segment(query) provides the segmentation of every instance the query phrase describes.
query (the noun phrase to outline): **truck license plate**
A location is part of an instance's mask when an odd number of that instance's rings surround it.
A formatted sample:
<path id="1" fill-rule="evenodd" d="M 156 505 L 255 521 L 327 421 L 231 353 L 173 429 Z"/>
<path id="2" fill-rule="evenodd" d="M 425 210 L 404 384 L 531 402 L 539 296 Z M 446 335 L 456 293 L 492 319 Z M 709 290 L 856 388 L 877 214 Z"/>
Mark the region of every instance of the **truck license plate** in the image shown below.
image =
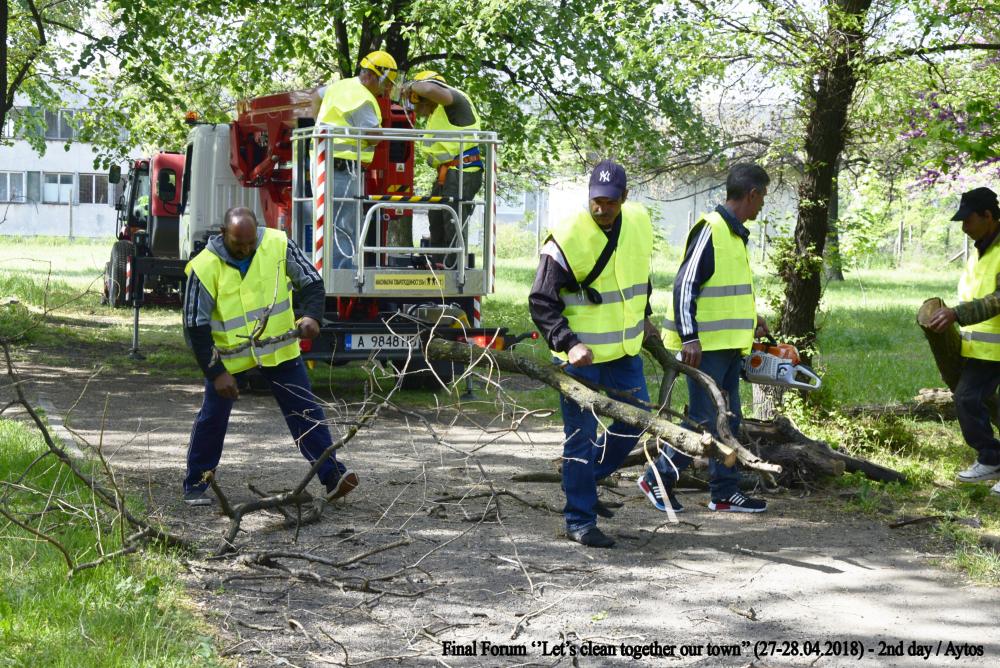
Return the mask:
<path id="1" fill-rule="evenodd" d="M 381 333 L 382 334 L 349 334 L 345 340 L 345 350 L 404 350 L 411 347 L 415 348 L 419 347 L 419 335 L 401 335 Z"/>

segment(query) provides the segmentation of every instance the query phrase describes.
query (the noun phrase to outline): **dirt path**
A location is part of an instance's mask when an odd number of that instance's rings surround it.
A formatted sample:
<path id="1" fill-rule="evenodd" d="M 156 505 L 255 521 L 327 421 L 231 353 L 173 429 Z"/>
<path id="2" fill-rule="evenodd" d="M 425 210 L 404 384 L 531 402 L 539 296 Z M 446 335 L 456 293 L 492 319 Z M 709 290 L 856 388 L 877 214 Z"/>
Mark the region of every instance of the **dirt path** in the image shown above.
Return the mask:
<path id="1" fill-rule="evenodd" d="M 543 508 L 563 503 L 558 485 L 511 483 L 514 472 L 547 469 L 560 452 L 561 432 L 550 428 L 497 436 L 464 422 L 437 425 L 447 445 L 436 442 L 425 428 L 398 415 L 384 415 L 351 443 L 341 457 L 362 475 L 362 487 L 343 502 L 328 506 L 321 522 L 295 530 L 275 528 L 280 519 L 273 515 L 250 518 L 238 540 L 244 554 L 264 550 L 310 553 L 337 562 L 399 544 L 338 568 L 286 558 L 276 560 L 286 567 L 319 574 L 294 576 L 271 568 L 207 559 L 190 562 L 190 587 L 209 621 L 218 627 L 222 645 L 240 666 L 392 665 L 638 665 L 769 666 L 910 665 L 989 666 L 1000 659 L 1000 598 L 995 590 L 974 587 L 933 566 L 924 528 L 889 530 L 884 522 L 844 512 L 820 497 L 770 496 L 771 511 L 761 517 L 709 513 L 705 493 L 683 493 L 685 523 L 671 525 L 640 496 L 631 478 L 603 498 L 625 502 L 615 518 L 601 524 L 619 543 L 612 551 L 589 550 L 562 538 L 562 517 Z M 228 523 L 214 510 L 185 507 L 179 500 L 187 437 L 202 394 L 199 384 L 140 375 L 96 377 L 80 398 L 89 376 L 83 371 L 22 364 L 31 392 L 49 404 L 70 429 L 97 444 L 106 398 L 120 417 L 105 425 L 102 444 L 128 485 L 143 496 L 157 519 L 211 549 Z M 248 483 L 264 490 L 289 489 L 307 470 L 270 396 L 247 396 L 238 402 L 219 474 L 220 482 L 236 502 L 252 498 Z M 539 507 L 530 507 L 508 495 L 499 496 L 500 523 L 479 465 L 497 490 L 506 490 Z M 971 645 L 984 656 L 945 656 L 949 643 Z M 913 656 L 914 642 L 930 646 L 931 659 Z M 647 656 L 659 649 L 673 650 L 673 658 Z M 627 657 L 637 649 L 648 654 L 638 663 Z M 863 651 L 861 661 L 837 653 Z"/>

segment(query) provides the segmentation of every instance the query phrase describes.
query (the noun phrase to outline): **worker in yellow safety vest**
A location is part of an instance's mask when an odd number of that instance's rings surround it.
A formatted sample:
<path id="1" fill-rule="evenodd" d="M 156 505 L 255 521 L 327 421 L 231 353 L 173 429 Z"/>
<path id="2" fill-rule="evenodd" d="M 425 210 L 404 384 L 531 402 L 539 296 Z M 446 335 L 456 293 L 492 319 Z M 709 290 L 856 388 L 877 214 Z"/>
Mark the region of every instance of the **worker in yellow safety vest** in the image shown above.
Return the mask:
<path id="1" fill-rule="evenodd" d="M 226 212 L 220 235 L 211 236 L 205 248 L 187 263 L 184 308 L 185 336 L 205 377 L 204 400 L 192 429 L 187 456 L 187 474 L 183 483 L 185 503 L 192 506 L 211 505 L 212 499 L 207 495 L 208 475 L 214 472 L 220 460 L 233 402 L 239 397 L 238 380 L 255 367 L 268 382 L 294 440 L 305 458 L 314 464 L 333 443 L 322 408 L 315 402 L 300 354 L 299 338 L 310 339 L 317 337 L 325 305 L 325 290 L 322 278 L 295 243 L 281 231 L 259 227 L 251 209 L 236 207 Z M 317 473 L 329 500 L 342 497 L 358 485 L 358 477 L 332 454 L 319 467 Z M 294 312 L 292 300 L 292 289 L 298 293 Z M 303 314 L 296 321 L 295 312 Z"/>
<path id="2" fill-rule="evenodd" d="M 568 216 L 553 227 L 542 248 L 537 273 L 528 299 L 531 317 L 567 374 L 616 390 L 616 398 L 629 395 L 636 405 L 649 400 L 640 351 L 645 336 L 660 336 L 649 319 L 650 267 L 654 233 L 648 211 L 640 204 L 627 202 L 627 178 L 623 166 L 606 159 L 594 167 L 589 186 L 589 209 Z M 611 517 L 613 512 L 597 498 L 596 482 L 615 471 L 636 444 L 640 429 L 616 421 L 598 437 L 596 415 L 564 396 L 560 396 L 564 431 L 562 477 L 566 503 L 564 509 L 567 538 L 589 547 L 611 548 L 615 541 L 597 527 L 596 516 Z"/>
<path id="3" fill-rule="evenodd" d="M 960 325 L 961 351 L 964 362 L 954 396 L 957 415 L 965 442 L 977 451 L 977 459 L 969 468 L 956 474 L 958 481 L 968 483 L 1000 479 L 1000 442 L 994 434 L 986 399 L 996 395 L 1000 380 L 1000 208 L 996 192 L 982 186 L 961 195 L 960 207 L 951 220 L 962 222 L 963 232 L 974 241 L 975 253 L 970 253 L 965 270 L 959 282 L 958 297 L 960 303 L 954 308 L 942 308 L 932 314 L 928 327 L 941 333 L 956 322 Z M 1000 481 L 990 489 L 993 494 L 1000 495 Z"/>
<path id="4" fill-rule="evenodd" d="M 313 106 L 319 105 L 315 120 L 320 129 L 325 125 L 340 128 L 357 128 L 355 134 L 380 128 L 383 121 L 378 98 L 388 95 L 397 79 L 397 65 L 395 59 L 386 51 L 373 51 L 362 58 L 357 76 L 336 81 L 317 91 Z M 363 139 L 335 135 L 327 140 L 332 158 L 332 173 L 326 175 L 331 182 L 334 198 L 354 198 L 362 193 L 363 167 L 371 162 L 379 137 L 371 137 Z M 329 266 L 333 268 L 348 268 L 353 266 L 356 238 L 357 202 L 332 201 L 333 223 L 332 238 L 326 238 L 329 245 Z M 317 165 L 312 167 L 314 194 L 320 186 L 316 181 Z M 318 155 L 314 149 L 313 160 Z"/>
<path id="5" fill-rule="evenodd" d="M 664 343 L 669 350 L 681 350 L 681 361 L 709 375 L 728 398 L 731 432 L 738 435 L 741 418 L 739 384 L 744 356 L 749 353 L 755 337 L 769 334 L 766 323 L 757 313 L 747 244 L 749 237 L 746 221 L 756 219 L 764 203 L 770 179 L 763 167 L 752 164 L 736 164 L 729 170 L 726 183 L 726 201 L 710 213 L 703 214 L 688 234 L 684 257 L 676 275 L 665 322 Z M 681 471 L 691 464 L 691 456 L 668 447 L 638 481 L 639 486 L 656 509 L 666 512 L 666 503 L 670 503 L 675 513 L 683 509 L 671 491 Z M 766 500 L 746 496 L 740 490 L 737 466 L 727 466 L 713 458 L 709 460 L 710 511 L 757 513 L 767 511 Z M 716 436 L 717 407 L 709 393 L 690 377 L 686 375 L 689 394 L 687 427 L 698 430 L 707 429 Z"/>
<path id="6" fill-rule="evenodd" d="M 430 195 L 451 198 L 455 219 L 442 210 L 428 211 L 431 247 L 468 247 L 468 221 L 476 207 L 470 203 L 481 189 L 483 181 L 483 164 L 478 143 L 472 138 L 465 140 L 454 137 L 429 137 L 423 144 L 423 150 L 427 157 L 427 163 L 437 171 L 437 177 Z M 401 93 L 403 102 L 412 106 L 417 117 L 425 119 L 424 128 L 433 131 L 475 131 L 481 128 L 478 111 L 468 94 L 448 84 L 443 76 L 435 71 L 426 70 L 416 73 L 412 80 L 404 84 Z M 444 255 L 436 254 L 432 260 L 455 268 L 456 254 Z M 461 222 L 461 238 L 457 233 L 456 220 Z"/>

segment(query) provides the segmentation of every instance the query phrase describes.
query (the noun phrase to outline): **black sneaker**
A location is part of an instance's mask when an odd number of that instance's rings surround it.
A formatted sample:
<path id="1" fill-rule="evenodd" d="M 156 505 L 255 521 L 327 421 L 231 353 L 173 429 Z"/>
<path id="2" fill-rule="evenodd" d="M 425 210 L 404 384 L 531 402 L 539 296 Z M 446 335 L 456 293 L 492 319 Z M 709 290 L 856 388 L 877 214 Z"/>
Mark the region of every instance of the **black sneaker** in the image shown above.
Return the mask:
<path id="1" fill-rule="evenodd" d="M 596 526 L 592 526 L 585 529 L 574 531 L 567 531 L 567 537 L 571 540 L 588 547 L 609 548 L 615 544 L 615 540 L 605 534 Z"/>
<path id="2" fill-rule="evenodd" d="M 714 499 L 708 504 L 708 508 L 713 511 L 724 512 L 759 513 L 767 511 L 767 505 L 766 500 L 748 497 L 739 492 L 732 494 L 728 499 L 720 500 Z"/>
<path id="3" fill-rule="evenodd" d="M 355 489 L 359 484 L 358 476 L 354 472 L 349 469 L 343 468 L 343 470 L 335 473 L 326 481 L 325 486 L 327 491 L 326 500 L 331 501 L 343 497 Z M 344 466 L 338 464 L 338 468 Z"/>
<path id="4" fill-rule="evenodd" d="M 208 506 L 214 504 L 215 499 L 207 494 L 207 489 L 192 489 L 184 493 L 183 498 L 184 503 L 190 506 Z"/>
<path id="5" fill-rule="evenodd" d="M 638 482 L 638 486 L 650 501 L 656 509 L 662 512 L 666 512 L 666 507 L 664 503 L 659 485 L 655 483 L 650 484 L 644 476 L 639 478 Z M 684 506 L 679 502 L 671 489 L 667 489 L 667 498 L 671 504 L 672 510 L 676 513 L 683 512 Z"/>

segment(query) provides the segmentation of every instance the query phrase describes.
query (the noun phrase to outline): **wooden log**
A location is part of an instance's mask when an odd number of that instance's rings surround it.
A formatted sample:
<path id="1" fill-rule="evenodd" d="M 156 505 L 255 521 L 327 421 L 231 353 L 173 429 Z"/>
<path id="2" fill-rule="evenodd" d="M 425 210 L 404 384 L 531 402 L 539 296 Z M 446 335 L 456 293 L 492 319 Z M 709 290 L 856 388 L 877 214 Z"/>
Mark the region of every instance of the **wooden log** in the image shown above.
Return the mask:
<path id="1" fill-rule="evenodd" d="M 965 360 L 961 355 L 961 337 L 957 322 L 941 333 L 930 330 L 927 325 L 934 312 L 947 306 L 940 298 L 934 297 L 925 301 L 918 310 L 916 321 L 921 328 L 927 340 L 942 379 L 950 390 L 954 391 L 958 383 Z M 995 393 L 986 400 L 986 408 L 993 424 L 1000 428 L 1000 400 Z"/>
<path id="2" fill-rule="evenodd" d="M 905 417 L 920 420 L 956 420 L 956 414 L 952 392 L 945 388 L 921 388 L 911 401 L 900 404 L 866 404 L 844 407 L 839 410 L 845 415 L 853 417 L 863 416 L 880 417 L 884 416 L 899 417 Z"/>
<path id="3" fill-rule="evenodd" d="M 431 337 L 425 349 L 425 358 L 433 360 L 460 362 L 470 366 L 489 365 L 504 371 L 523 374 L 549 385 L 586 410 L 641 429 L 645 433 L 666 441 L 673 447 L 692 456 L 713 456 L 731 466 L 737 461 L 750 468 L 780 474 L 780 468 L 763 460 L 736 442 L 735 447 L 715 439 L 708 433 L 698 434 L 673 424 L 666 419 L 648 411 L 616 400 L 584 386 L 555 365 L 543 363 L 510 350 L 498 351 Z"/>
<path id="4" fill-rule="evenodd" d="M 764 422 L 750 419 L 743 420 L 743 430 L 748 440 L 756 441 L 762 444 L 761 457 L 774 457 L 785 462 L 785 466 L 789 466 L 800 460 L 804 466 L 812 465 L 819 471 L 827 471 L 829 475 L 840 475 L 843 471 L 852 472 L 860 472 L 870 479 L 885 482 L 905 482 L 905 475 L 895 470 L 833 449 L 825 442 L 812 439 L 803 434 L 786 417 L 778 415 L 773 421 Z M 799 454 L 800 459 L 796 460 L 791 453 Z M 783 450 L 789 451 L 790 455 L 781 455 Z"/>
<path id="5" fill-rule="evenodd" d="M 922 304 L 917 313 L 916 322 L 921 328 L 927 340 L 943 381 L 949 389 L 954 390 L 957 385 L 963 365 L 963 360 L 961 356 L 961 341 L 958 324 L 954 324 L 941 333 L 932 331 L 927 325 L 932 315 L 941 308 L 946 308 L 946 304 L 938 296 L 927 300 Z"/>

